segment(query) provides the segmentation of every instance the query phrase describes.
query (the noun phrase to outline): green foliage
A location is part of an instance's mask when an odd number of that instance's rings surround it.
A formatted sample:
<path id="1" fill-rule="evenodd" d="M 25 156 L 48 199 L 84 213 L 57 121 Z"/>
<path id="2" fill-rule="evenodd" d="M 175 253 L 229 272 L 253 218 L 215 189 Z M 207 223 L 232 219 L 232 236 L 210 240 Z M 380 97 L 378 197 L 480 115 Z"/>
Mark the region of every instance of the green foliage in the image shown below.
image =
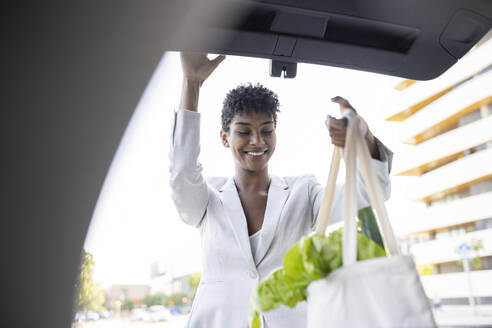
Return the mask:
<path id="1" fill-rule="evenodd" d="M 472 270 L 482 270 L 483 266 L 482 258 L 481 258 L 480 254 L 480 250 L 484 249 L 483 248 L 483 241 L 480 239 L 472 239 L 470 245 L 475 254 L 475 255 L 469 262 L 470 265 Z M 463 265 L 463 261 L 458 259 L 457 264 L 459 265 Z M 470 231 L 473 231 L 473 227 L 472 230 Z"/>
<path id="2" fill-rule="evenodd" d="M 192 295 L 192 301 L 194 300 L 199 283 L 201 279 L 201 272 L 197 272 L 197 273 L 192 274 L 188 280 L 188 283 L 190 287 L 191 287 L 193 292 Z"/>
<path id="3" fill-rule="evenodd" d="M 76 283 L 76 290 L 77 290 L 75 303 L 76 311 L 86 311 L 90 310 L 97 311 L 103 310 L 103 305 L 105 301 L 105 295 L 104 290 L 95 284 L 93 280 L 93 274 L 94 264 L 93 255 L 84 249 L 82 255 L 80 269 L 80 273 Z"/>
<path id="4" fill-rule="evenodd" d="M 475 270 L 480 270 L 484 267 L 483 266 L 482 260 L 479 254 L 480 250 L 483 249 L 483 241 L 480 239 L 472 239 L 471 244 L 471 246 L 476 255 L 471 261 L 470 259 L 470 264 L 474 269 Z"/>
<path id="5" fill-rule="evenodd" d="M 253 311 L 250 313 L 249 320 L 249 326 L 253 328 L 260 328 L 261 326 L 261 322 L 259 316 L 259 312 L 255 311 Z"/>
<path id="6" fill-rule="evenodd" d="M 101 288 L 98 284 L 94 285 L 94 294 L 92 300 L 92 301 L 89 307 L 89 310 L 100 311 L 106 310 L 104 306 L 103 305 L 106 301 L 106 294 L 103 288 Z"/>
<path id="7" fill-rule="evenodd" d="M 145 296 L 142 300 L 142 304 L 144 304 L 148 307 L 155 305 L 166 305 L 166 297 L 164 294 L 160 293 L 161 294 L 149 295 Z"/>
<path id="8" fill-rule="evenodd" d="M 153 305 L 162 305 L 167 306 L 171 304 L 175 305 L 180 306 L 184 305 L 182 301 L 183 297 L 189 298 L 189 295 L 182 293 L 177 293 L 169 295 L 165 295 L 161 293 L 160 294 L 150 295 L 145 296 L 142 300 L 142 304 L 144 304 L 148 307 L 149 307 Z"/>
<path id="9" fill-rule="evenodd" d="M 122 310 L 127 311 L 131 311 L 135 307 L 134 302 L 133 300 L 126 299 L 125 301 L 124 299 L 122 306 Z"/>
<path id="10" fill-rule="evenodd" d="M 473 270 L 482 270 L 483 266 L 482 260 L 481 258 L 477 256 L 470 260 L 470 264 L 473 268 Z"/>
<path id="11" fill-rule="evenodd" d="M 264 280 L 259 283 L 253 292 L 249 316 L 250 328 L 260 328 L 259 311 L 267 311 L 276 308 L 282 304 L 293 307 L 299 302 L 306 299 L 306 288 L 313 281 L 323 278 L 342 265 L 342 233 L 341 229 L 331 233 L 327 236 L 315 235 L 304 237 L 289 250 L 284 257 L 283 267 L 274 271 Z M 360 232 L 357 233 L 358 242 L 357 257 L 359 261 L 386 255 L 384 249 Z"/>
<path id="12" fill-rule="evenodd" d="M 472 249 L 477 253 L 482 249 L 483 249 L 483 241 L 480 239 L 472 239 L 471 244 Z"/>

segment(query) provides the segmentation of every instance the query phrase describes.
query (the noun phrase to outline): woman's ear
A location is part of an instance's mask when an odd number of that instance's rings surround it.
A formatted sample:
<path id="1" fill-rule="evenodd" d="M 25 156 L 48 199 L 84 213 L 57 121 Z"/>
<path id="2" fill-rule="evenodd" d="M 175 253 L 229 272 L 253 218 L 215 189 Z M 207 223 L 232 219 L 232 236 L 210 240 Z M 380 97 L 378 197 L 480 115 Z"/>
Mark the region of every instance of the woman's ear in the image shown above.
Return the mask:
<path id="1" fill-rule="evenodd" d="M 228 136 L 227 132 L 226 132 L 222 130 L 220 132 L 220 137 L 222 142 L 224 146 L 224 147 L 229 148 Z"/>

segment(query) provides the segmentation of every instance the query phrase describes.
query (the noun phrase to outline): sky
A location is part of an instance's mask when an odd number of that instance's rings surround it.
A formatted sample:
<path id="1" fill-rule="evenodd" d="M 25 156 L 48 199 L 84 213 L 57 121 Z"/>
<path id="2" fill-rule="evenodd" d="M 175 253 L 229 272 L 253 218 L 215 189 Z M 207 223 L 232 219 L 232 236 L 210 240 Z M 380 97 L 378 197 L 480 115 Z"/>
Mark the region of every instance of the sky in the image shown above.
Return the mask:
<path id="1" fill-rule="evenodd" d="M 171 118 L 174 110 L 178 109 L 181 92 L 182 75 L 179 53 L 167 53 L 162 58 L 146 88 L 123 137 L 107 176 L 96 206 L 84 247 L 94 255 L 95 265 L 94 280 L 105 288 L 115 284 L 150 284 L 150 263 L 160 260 L 166 262 L 175 276 L 200 271 L 201 260 L 200 238 L 197 230 L 183 223 L 179 218 L 170 197 L 168 156 L 170 141 Z M 199 159 L 203 166 L 205 176 L 233 176 L 233 161 L 228 149 L 224 148 L 219 138 L 221 109 L 224 96 L 231 89 L 242 83 L 257 82 L 277 92 L 281 106 L 277 128 L 277 146 L 269 167 L 270 174 L 282 176 L 306 174 L 315 174 L 321 184 L 325 184 L 333 148 L 324 122 L 327 115 L 340 116 L 338 107 L 329 100 L 338 95 L 348 99 L 368 124 L 372 132 L 395 152 L 402 147 L 394 123 L 384 122 L 387 105 L 400 93 L 393 88 L 402 79 L 378 74 L 307 64 L 298 64 L 297 77 L 293 79 L 273 78 L 269 76 L 269 60 L 228 56 L 204 84 L 200 94 L 199 111 L 201 115 L 201 153 Z M 390 218 L 410 205 L 405 198 L 405 186 L 392 177 L 392 197 L 387 205 Z"/>

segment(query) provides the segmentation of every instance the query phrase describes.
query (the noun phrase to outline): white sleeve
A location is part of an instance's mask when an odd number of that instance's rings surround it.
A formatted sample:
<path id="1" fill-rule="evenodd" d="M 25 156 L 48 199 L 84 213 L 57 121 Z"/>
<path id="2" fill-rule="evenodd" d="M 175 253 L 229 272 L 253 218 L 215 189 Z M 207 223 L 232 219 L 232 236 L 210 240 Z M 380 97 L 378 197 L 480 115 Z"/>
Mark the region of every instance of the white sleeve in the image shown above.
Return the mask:
<path id="1" fill-rule="evenodd" d="M 390 196 L 391 190 L 390 176 L 389 175 L 391 168 L 393 153 L 380 141 L 377 138 L 376 141 L 380 155 L 381 160 L 371 159 L 371 163 L 375 173 L 384 193 L 384 199 L 388 200 Z M 320 185 L 316 180 L 314 176 L 312 176 L 309 182 L 309 195 L 313 210 L 312 227 L 313 231 L 316 227 L 318 214 L 324 194 L 325 187 Z M 333 224 L 342 221 L 343 209 L 343 184 L 337 184 L 335 191 L 333 203 L 329 220 L 329 224 Z M 358 209 L 361 209 L 370 206 L 370 202 L 366 187 L 360 170 L 358 168 L 357 173 L 357 199 Z"/>
<path id="2" fill-rule="evenodd" d="M 171 143 L 169 156 L 170 162 L 170 178 L 171 194 L 179 215 L 184 222 L 194 226 L 199 227 L 205 217 L 208 201 L 208 188 L 202 174 L 202 167 L 198 160 L 200 149 L 200 113 L 187 110 L 179 110 L 174 113 L 174 117 L 172 126 Z"/>

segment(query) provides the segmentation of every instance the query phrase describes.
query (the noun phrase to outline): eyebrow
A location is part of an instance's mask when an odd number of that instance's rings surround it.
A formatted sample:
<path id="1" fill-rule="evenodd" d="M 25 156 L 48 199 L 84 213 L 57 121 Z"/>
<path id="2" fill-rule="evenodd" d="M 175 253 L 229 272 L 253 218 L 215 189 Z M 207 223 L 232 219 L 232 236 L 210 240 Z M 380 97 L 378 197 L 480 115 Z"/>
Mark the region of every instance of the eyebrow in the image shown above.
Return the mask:
<path id="1" fill-rule="evenodd" d="M 251 123 L 245 122 L 235 122 L 235 125 L 247 125 L 247 126 L 251 125 Z M 261 124 L 261 125 L 272 124 L 273 124 L 273 121 L 266 121 L 262 123 Z"/>

